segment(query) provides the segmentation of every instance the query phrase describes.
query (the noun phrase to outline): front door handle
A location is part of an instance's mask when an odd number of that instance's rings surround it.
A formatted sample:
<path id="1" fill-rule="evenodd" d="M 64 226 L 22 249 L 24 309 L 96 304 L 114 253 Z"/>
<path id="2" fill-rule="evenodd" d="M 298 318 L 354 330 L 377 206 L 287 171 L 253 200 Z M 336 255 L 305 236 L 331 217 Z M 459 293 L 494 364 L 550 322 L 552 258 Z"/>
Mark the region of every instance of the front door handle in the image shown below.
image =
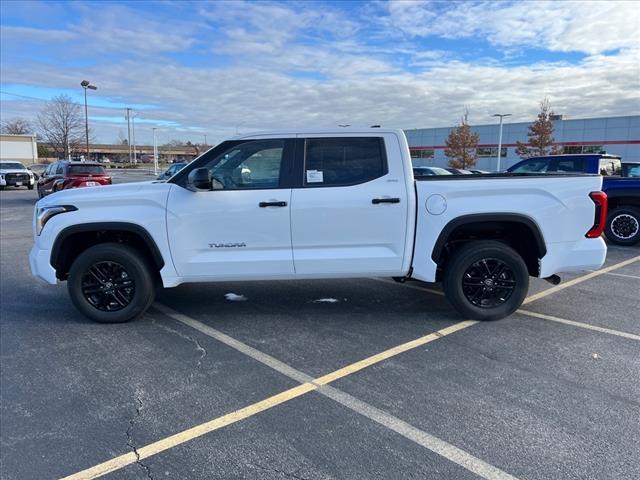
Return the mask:
<path id="1" fill-rule="evenodd" d="M 400 198 L 395 197 L 393 198 L 376 198 L 372 199 L 372 204 L 391 203 L 400 203 Z"/>
<path id="2" fill-rule="evenodd" d="M 259 207 L 263 208 L 268 207 L 286 207 L 288 202 L 284 201 L 269 201 L 267 202 L 261 202 L 259 203 Z"/>

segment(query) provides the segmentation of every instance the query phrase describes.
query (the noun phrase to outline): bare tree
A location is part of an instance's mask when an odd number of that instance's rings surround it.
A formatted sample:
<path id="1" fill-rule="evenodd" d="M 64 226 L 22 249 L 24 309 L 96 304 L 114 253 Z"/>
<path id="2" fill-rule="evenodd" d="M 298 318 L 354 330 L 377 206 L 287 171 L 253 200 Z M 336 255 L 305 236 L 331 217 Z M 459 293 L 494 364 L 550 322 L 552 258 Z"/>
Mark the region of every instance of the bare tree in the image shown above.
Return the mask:
<path id="1" fill-rule="evenodd" d="M 26 120 L 21 118 L 15 118 L 4 122 L 3 122 L 0 128 L 0 131 L 5 134 L 12 134 L 19 135 L 28 134 L 32 134 L 33 130 L 30 123 Z"/>
<path id="2" fill-rule="evenodd" d="M 121 130 L 119 130 L 118 134 L 118 138 L 116 143 L 120 145 L 128 145 L 128 140 L 124 135 L 123 131 Z"/>
<path id="3" fill-rule="evenodd" d="M 468 122 L 468 110 L 465 110 L 459 125 L 454 128 L 450 133 L 446 141 L 445 155 L 449 158 L 449 165 L 454 168 L 466 169 L 475 165 L 477 160 L 477 155 L 476 150 L 479 140 L 479 135 L 473 132 Z"/>
<path id="4" fill-rule="evenodd" d="M 71 152 L 79 151 L 84 135 L 84 124 L 81 112 L 80 106 L 72 101 L 69 96 L 63 94 L 52 98 L 38 115 L 37 122 L 40 132 L 44 138 L 49 144 L 54 153 L 59 157 L 67 158 Z"/>
<path id="5" fill-rule="evenodd" d="M 541 156 L 549 154 L 555 154 L 562 153 L 555 147 L 553 147 L 554 139 L 553 137 L 554 127 L 551 119 L 554 114 L 548 98 L 544 98 L 540 103 L 540 111 L 535 122 L 528 127 L 528 143 L 517 142 L 516 153 L 522 158 L 526 158 L 532 156 Z"/>

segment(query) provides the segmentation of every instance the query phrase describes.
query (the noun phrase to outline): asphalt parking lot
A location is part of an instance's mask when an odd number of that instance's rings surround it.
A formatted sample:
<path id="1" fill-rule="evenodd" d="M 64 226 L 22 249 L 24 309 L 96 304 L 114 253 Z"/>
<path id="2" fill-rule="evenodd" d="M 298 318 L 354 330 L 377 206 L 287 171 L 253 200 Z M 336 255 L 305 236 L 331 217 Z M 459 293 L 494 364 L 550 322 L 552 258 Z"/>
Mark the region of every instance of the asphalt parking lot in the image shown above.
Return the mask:
<path id="1" fill-rule="evenodd" d="M 128 324 L 102 325 L 85 320 L 72 306 L 64 285 L 48 286 L 30 277 L 28 258 L 35 191 L 10 189 L 0 192 L 0 430 L 2 479 L 92 478 L 123 479 L 425 479 L 640 479 L 640 248 L 610 247 L 603 271 L 564 276 L 558 287 L 533 279 L 528 301 L 517 314 L 497 322 L 475 323 L 459 317 L 442 296 L 438 286 L 415 283 L 399 284 L 383 279 L 185 285 L 159 292 L 154 308 L 140 320 Z M 142 172 L 117 173 L 116 181 L 150 178 Z"/>

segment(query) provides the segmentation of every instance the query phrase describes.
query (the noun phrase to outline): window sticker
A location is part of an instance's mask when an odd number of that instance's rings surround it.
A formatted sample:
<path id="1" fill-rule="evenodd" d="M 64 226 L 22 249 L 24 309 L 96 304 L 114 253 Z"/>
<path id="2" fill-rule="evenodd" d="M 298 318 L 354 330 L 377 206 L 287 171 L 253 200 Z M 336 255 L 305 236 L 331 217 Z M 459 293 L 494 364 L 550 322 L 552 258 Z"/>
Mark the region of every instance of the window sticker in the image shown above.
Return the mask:
<path id="1" fill-rule="evenodd" d="M 306 179 L 307 183 L 322 183 L 324 182 L 323 177 L 323 171 L 313 170 L 307 170 L 306 173 Z"/>

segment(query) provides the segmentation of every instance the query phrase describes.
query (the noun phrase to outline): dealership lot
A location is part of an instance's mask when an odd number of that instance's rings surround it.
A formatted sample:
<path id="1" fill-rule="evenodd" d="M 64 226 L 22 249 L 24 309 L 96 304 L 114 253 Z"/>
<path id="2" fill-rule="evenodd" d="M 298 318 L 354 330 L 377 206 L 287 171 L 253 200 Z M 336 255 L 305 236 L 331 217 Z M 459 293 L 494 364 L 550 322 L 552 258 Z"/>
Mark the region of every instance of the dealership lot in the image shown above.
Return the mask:
<path id="1" fill-rule="evenodd" d="M 64 285 L 49 286 L 32 279 L 27 264 L 35 192 L 9 189 L 0 193 L 1 299 L 1 479 L 56 478 L 93 478 L 106 472 L 105 478 L 300 478 L 483 478 L 639 478 L 640 400 L 640 248 L 610 248 L 604 271 L 564 277 L 558 288 L 538 279 L 531 282 L 530 300 L 519 313 L 501 321 L 486 323 L 464 322 L 439 293 L 439 287 L 417 283 L 397 284 L 384 279 L 185 285 L 158 293 L 156 307 L 141 320 L 121 325 L 97 325 L 81 317 L 71 305 Z M 114 173 L 116 182 L 153 178 L 140 171 Z"/>

